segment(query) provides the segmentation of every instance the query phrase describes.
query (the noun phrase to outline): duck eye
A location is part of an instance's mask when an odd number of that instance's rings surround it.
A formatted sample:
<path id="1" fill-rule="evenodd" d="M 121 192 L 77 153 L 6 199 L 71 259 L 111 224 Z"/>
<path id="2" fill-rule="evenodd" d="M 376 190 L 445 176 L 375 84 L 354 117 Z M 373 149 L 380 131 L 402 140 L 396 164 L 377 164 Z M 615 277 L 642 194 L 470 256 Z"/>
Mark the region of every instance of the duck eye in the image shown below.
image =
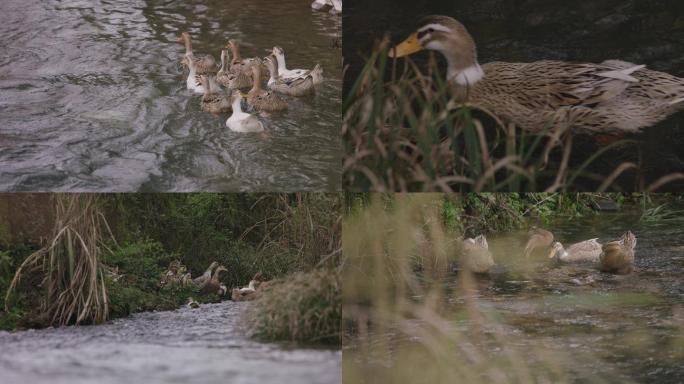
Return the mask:
<path id="1" fill-rule="evenodd" d="M 433 33 L 434 31 L 434 29 L 432 28 L 428 28 L 427 31 L 429 33 Z"/>

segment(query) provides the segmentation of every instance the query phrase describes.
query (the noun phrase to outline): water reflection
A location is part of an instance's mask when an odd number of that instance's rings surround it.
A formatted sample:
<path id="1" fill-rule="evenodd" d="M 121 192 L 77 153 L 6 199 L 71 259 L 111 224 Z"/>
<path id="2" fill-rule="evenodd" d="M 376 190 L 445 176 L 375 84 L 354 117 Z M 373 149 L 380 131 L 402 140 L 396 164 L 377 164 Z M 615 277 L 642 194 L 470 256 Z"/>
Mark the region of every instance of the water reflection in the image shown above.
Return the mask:
<path id="1" fill-rule="evenodd" d="M 0 15 L 0 32 L 7 53 L 0 58 L 0 190 L 194 191 L 201 190 L 246 191 L 335 190 L 339 188 L 340 157 L 339 143 L 341 71 L 340 51 L 332 48 L 333 40 L 339 37 L 341 22 L 339 17 L 311 11 L 308 5 L 269 0 L 207 1 L 80 1 L 73 2 L 8 0 L 3 3 Z M 228 38 L 241 39 L 245 56 L 263 56 L 275 44 L 285 49 L 290 67 L 311 67 L 317 62 L 323 66 L 327 80 L 319 89 L 316 96 L 292 101 L 290 110 L 282 116 L 263 120 L 272 137 L 264 140 L 231 132 L 224 126 L 227 116 L 217 118 L 199 111 L 199 99 L 186 90 L 178 62 L 184 50 L 175 40 L 183 29 L 192 33 L 195 52 L 217 54 Z"/>

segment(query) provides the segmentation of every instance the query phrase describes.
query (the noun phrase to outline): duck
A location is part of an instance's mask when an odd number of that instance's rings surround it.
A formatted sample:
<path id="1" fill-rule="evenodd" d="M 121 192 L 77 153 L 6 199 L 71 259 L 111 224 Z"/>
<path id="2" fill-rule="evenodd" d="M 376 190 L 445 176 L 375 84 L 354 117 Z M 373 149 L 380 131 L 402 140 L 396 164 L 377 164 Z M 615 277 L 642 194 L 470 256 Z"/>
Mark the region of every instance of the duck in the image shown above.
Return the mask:
<path id="1" fill-rule="evenodd" d="M 227 270 L 223 265 L 219 265 L 214 271 L 211 278 L 203 283 L 200 287 L 200 293 L 207 294 L 218 293 L 220 289 L 221 284 L 219 280 L 220 274 L 222 272 L 226 272 Z"/>
<path id="2" fill-rule="evenodd" d="M 475 42 L 463 24 L 449 16 L 429 16 L 420 20 L 418 29 L 405 40 L 390 50 L 389 57 L 399 58 L 424 50 L 436 51 L 445 57 L 447 64 L 447 79 L 451 85 L 452 101 L 460 104 L 465 103 L 488 110 L 506 123 L 512 123 L 529 132 L 541 132 L 551 126 L 571 127 L 577 133 L 618 135 L 635 132 L 664 120 L 669 115 L 684 109 L 684 79 L 669 74 L 648 69 L 644 66 L 618 60 L 607 60 L 601 63 L 586 63 L 545 60 L 528 63 L 498 62 L 479 64 Z"/>
<path id="3" fill-rule="evenodd" d="M 634 251 L 637 241 L 636 237 L 631 231 L 627 231 L 617 240 L 609 242 L 603 245 L 599 259 L 601 271 L 616 274 L 628 274 L 632 272 L 634 260 Z"/>
<path id="4" fill-rule="evenodd" d="M 468 238 L 463 241 L 463 259 L 464 261 L 463 266 L 473 273 L 487 273 L 495 263 L 491 254 L 488 248 L 488 244 L 485 235 L 480 235 L 474 238 Z"/>
<path id="5" fill-rule="evenodd" d="M 596 262 L 598 262 L 602 251 L 602 247 L 597 238 L 594 238 L 570 245 L 567 249 L 563 247 L 562 243 L 558 242 L 553 243 L 549 258 L 562 263 Z"/>
<path id="6" fill-rule="evenodd" d="M 315 91 L 313 77 L 311 74 L 302 77 L 286 80 L 279 76 L 276 60 L 272 55 L 265 58 L 265 62 L 270 74 L 270 78 L 267 84 L 270 89 L 279 93 L 294 96 L 304 96 L 312 93 Z"/>
<path id="7" fill-rule="evenodd" d="M 192 60 L 191 56 L 186 55 L 186 58 L 188 58 L 187 63 L 189 70 L 188 75 L 186 81 L 186 85 L 187 89 L 193 92 L 193 93 L 200 94 L 204 93 L 204 88 L 201 83 L 200 75 L 197 72 L 195 63 Z"/>
<path id="8" fill-rule="evenodd" d="M 229 96 L 225 94 L 215 82 L 214 77 L 202 75 L 200 77 L 202 85 L 204 89 L 204 93 L 201 99 L 201 109 L 205 112 L 215 114 L 226 113 L 232 111 L 231 102 Z"/>
<path id="9" fill-rule="evenodd" d="M 214 261 L 210 265 L 204 273 L 200 276 L 194 279 L 193 278 L 193 283 L 197 285 L 201 285 L 205 283 L 206 281 L 210 280 L 213 272 L 215 268 L 219 265 L 218 262 Z"/>
<path id="10" fill-rule="evenodd" d="M 285 54 L 283 48 L 275 45 L 272 50 L 272 55 L 276 58 L 278 66 L 278 74 L 285 80 L 304 77 L 312 74 L 314 85 L 322 84 L 323 80 L 323 69 L 318 63 L 314 69 L 315 70 L 297 69 L 288 69 L 286 65 Z"/>
<path id="11" fill-rule="evenodd" d="M 245 133 L 250 132 L 263 132 L 264 128 L 263 123 L 255 116 L 242 111 L 241 104 L 243 97 L 243 95 L 238 92 L 234 92 L 232 98 L 232 115 L 226 120 L 226 126 L 232 131 Z"/>
<path id="12" fill-rule="evenodd" d="M 253 87 L 249 92 L 247 98 L 248 104 L 258 111 L 269 112 L 276 112 L 286 110 L 288 106 L 287 102 L 281 97 L 275 93 L 262 89 L 260 78 L 261 78 L 261 65 L 259 64 L 251 66 L 253 82 Z"/>
<path id="13" fill-rule="evenodd" d="M 192 45 L 189 33 L 187 32 L 183 32 L 177 41 L 177 42 L 185 45 L 186 52 L 183 63 L 189 67 L 191 63 L 195 65 L 194 66 L 198 75 L 214 75 L 218 72 L 219 68 L 213 56 L 209 54 L 195 57 L 192 49 Z"/>
<path id="14" fill-rule="evenodd" d="M 235 74 L 243 74 L 250 77 L 250 82 L 252 80 L 251 75 L 251 68 L 256 65 L 262 66 L 261 61 L 257 58 L 242 58 L 240 51 L 240 43 L 236 40 L 232 39 L 228 41 L 228 42 L 225 48 L 229 48 L 231 50 L 233 57 L 230 63 L 230 71 Z M 264 76 L 264 71 L 260 72 L 261 76 Z M 250 83 L 250 84 L 242 87 L 252 86 L 251 82 Z M 263 80 L 264 78 L 260 78 Z"/>
<path id="15" fill-rule="evenodd" d="M 528 232 L 528 240 L 525 247 L 524 253 L 526 257 L 530 257 L 535 250 L 540 249 L 546 248 L 552 245 L 554 239 L 554 235 L 550 231 L 534 226 L 532 226 Z"/>
<path id="16" fill-rule="evenodd" d="M 189 297 L 187 302 L 186 305 L 188 308 L 195 309 L 200 307 L 200 304 L 196 300 L 191 297 Z"/>
<path id="17" fill-rule="evenodd" d="M 253 84 L 251 74 L 247 74 L 241 71 L 231 72 L 229 68 L 229 53 L 224 49 L 221 54 L 221 69 L 218 71 L 216 79 L 219 84 L 231 90 L 252 87 Z"/>
<path id="18" fill-rule="evenodd" d="M 256 291 L 263 280 L 263 276 L 262 272 L 257 272 L 250 281 L 247 287 L 241 288 L 239 289 L 240 293 L 249 293 L 254 292 Z"/>
<path id="19" fill-rule="evenodd" d="M 258 292 L 267 284 L 263 280 L 263 276 L 261 272 L 257 272 L 254 276 L 249 283 L 247 287 L 239 288 L 235 288 L 232 290 L 231 299 L 234 301 L 245 301 L 254 300 L 257 296 Z"/>

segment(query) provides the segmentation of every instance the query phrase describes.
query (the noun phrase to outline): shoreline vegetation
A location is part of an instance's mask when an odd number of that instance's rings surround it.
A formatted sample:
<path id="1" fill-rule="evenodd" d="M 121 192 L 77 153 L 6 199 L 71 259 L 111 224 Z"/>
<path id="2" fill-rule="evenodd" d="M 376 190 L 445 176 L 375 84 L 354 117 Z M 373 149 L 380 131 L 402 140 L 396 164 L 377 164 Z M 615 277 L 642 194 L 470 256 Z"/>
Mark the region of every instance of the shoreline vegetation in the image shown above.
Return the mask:
<path id="1" fill-rule="evenodd" d="M 195 277 L 200 276 L 211 262 L 218 262 L 229 270 L 221 276 L 221 283 L 229 288 L 245 286 L 256 272 L 261 272 L 269 281 L 269 287 L 262 290 L 241 321 L 245 322 L 249 334 L 260 340 L 338 346 L 341 315 L 339 268 L 340 258 L 340 195 L 311 193 L 281 194 L 150 194 L 132 195 L 102 194 L 0 195 L 0 330 L 15 330 L 77 324 L 96 324 L 140 312 L 177 309 L 193 297 L 201 304 L 229 299 L 230 295 L 208 294 L 202 296 L 197 287 L 159 283 L 171 263 L 181 263 Z"/>
<path id="2" fill-rule="evenodd" d="M 434 54 L 430 53 L 427 69 L 421 69 L 411 58 L 393 59 L 388 58 L 389 43 L 386 37 L 370 55 L 357 78 L 352 82 L 343 102 L 343 125 L 342 134 L 344 145 L 343 182 L 351 191 L 402 192 L 538 191 L 555 192 L 594 191 L 599 192 L 632 190 L 654 192 L 684 180 L 684 174 L 648 175 L 644 173 L 643 154 L 639 153 L 637 141 L 628 137 L 620 139 L 606 138 L 606 145 L 598 145 L 590 136 L 573 134 L 564 129 L 550 127 L 538 134 L 527 133 L 512 125 L 505 124 L 484 108 L 473 104 L 458 105 L 451 100 L 449 86 L 445 81 Z M 586 154 L 585 158 L 578 158 L 577 152 Z M 625 157 L 624 152 L 634 155 Z"/>
<path id="3" fill-rule="evenodd" d="M 643 293 L 643 288 L 619 290 L 620 277 L 610 278 L 605 291 L 596 286 L 588 288 L 570 287 L 568 292 L 558 287 L 560 279 L 568 281 L 567 270 L 557 267 L 541 268 L 550 276 L 540 275 L 539 266 L 522 257 L 524 229 L 536 226 L 549 228 L 612 212 L 633 216 L 637 222 L 682 226 L 682 196 L 666 194 L 583 193 L 579 194 L 539 193 L 392 194 L 366 193 L 346 195 L 343 234 L 345 257 L 343 301 L 343 382 L 573 382 L 573 377 L 597 377 L 593 367 L 584 368 L 583 359 L 600 359 L 585 349 L 562 351 L 546 344 L 567 343 L 562 329 L 574 336 L 600 337 L 610 331 L 574 327 L 553 316 L 551 306 L 570 306 L 582 316 L 584 308 L 613 309 L 607 316 L 612 316 L 622 308 L 633 317 L 632 311 L 661 299 L 655 294 Z M 496 255 L 518 262 L 487 277 L 477 276 L 466 269 L 453 270 L 452 263 L 458 260 L 460 238 L 498 234 L 511 241 Z M 658 339 L 641 334 L 642 329 L 626 329 L 620 342 L 628 346 L 630 354 L 649 356 L 651 345 L 660 345 L 658 364 L 665 372 L 677 372 L 676 365 L 681 359 L 682 328 L 676 328 L 671 338 Z M 574 270 L 578 285 L 591 280 L 598 271 L 581 274 Z M 523 293 L 517 280 L 538 287 L 531 293 Z M 633 276 L 626 281 L 637 285 L 639 279 Z M 517 254 L 510 244 L 520 244 Z M 677 307 L 667 316 L 677 316 Z"/>

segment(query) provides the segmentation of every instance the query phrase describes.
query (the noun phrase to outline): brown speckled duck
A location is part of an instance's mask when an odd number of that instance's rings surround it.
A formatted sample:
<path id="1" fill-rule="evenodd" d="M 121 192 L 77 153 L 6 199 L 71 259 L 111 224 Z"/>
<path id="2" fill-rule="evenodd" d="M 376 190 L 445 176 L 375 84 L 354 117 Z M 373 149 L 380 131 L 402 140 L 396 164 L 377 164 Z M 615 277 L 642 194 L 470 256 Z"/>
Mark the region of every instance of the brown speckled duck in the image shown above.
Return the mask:
<path id="1" fill-rule="evenodd" d="M 553 234 L 549 231 L 533 226 L 528 232 L 528 240 L 526 244 L 524 253 L 526 257 L 529 257 L 535 250 L 548 248 L 552 243 L 554 239 Z"/>
<path id="2" fill-rule="evenodd" d="M 472 37 L 460 22 L 448 16 L 428 16 L 420 21 L 418 29 L 390 52 L 390 57 L 401 57 L 423 50 L 439 51 L 446 59 L 448 64 L 447 78 L 452 85 L 454 99 L 458 102 L 468 102 L 490 111 L 506 122 L 511 122 L 528 131 L 539 132 L 551 126 L 564 125 L 584 133 L 615 133 L 634 132 L 657 123 L 671 114 L 684 109 L 684 79 L 649 69 L 644 66 L 617 60 L 608 60 L 598 64 L 546 60 L 528 63 L 493 62 L 480 65 L 477 60 L 476 47 Z"/>
<path id="3" fill-rule="evenodd" d="M 267 91 L 263 89 L 260 81 L 261 75 L 261 67 L 260 63 L 251 67 L 252 72 L 252 76 L 254 83 L 252 88 L 249 92 L 247 98 L 248 104 L 258 111 L 269 112 L 274 112 L 286 110 L 288 106 L 287 102 L 282 97 L 271 91 Z"/>
<path id="4" fill-rule="evenodd" d="M 634 251 L 636 244 L 636 236 L 630 231 L 628 231 L 618 240 L 607 243 L 602 247 L 602 252 L 600 256 L 600 269 L 604 272 L 619 274 L 628 274 L 632 272 L 634 260 Z"/>
<path id="5" fill-rule="evenodd" d="M 190 36 L 188 32 L 183 32 L 177 41 L 180 43 L 185 45 L 186 51 L 183 63 L 189 66 L 190 62 L 189 61 L 193 62 L 196 69 L 197 75 L 214 75 L 218 72 L 219 68 L 213 56 L 209 54 L 199 56 L 195 56 L 192 47 Z"/>
<path id="6" fill-rule="evenodd" d="M 204 92 L 201 99 L 201 109 L 205 112 L 216 114 L 227 113 L 232 110 L 230 96 L 225 93 L 216 83 L 213 77 L 203 75 L 200 77 Z"/>

